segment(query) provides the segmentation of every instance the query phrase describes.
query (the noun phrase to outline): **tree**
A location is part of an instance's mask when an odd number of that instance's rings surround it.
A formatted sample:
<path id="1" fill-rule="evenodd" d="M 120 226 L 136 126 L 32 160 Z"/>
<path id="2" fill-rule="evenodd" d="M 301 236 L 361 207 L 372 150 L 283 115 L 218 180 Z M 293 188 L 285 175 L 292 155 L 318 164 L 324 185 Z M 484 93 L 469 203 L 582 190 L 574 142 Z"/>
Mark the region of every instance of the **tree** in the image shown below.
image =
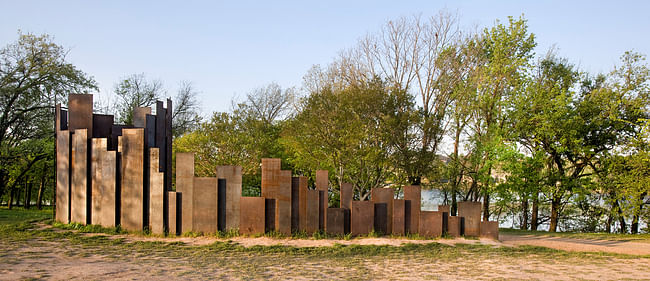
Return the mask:
<path id="1" fill-rule="evenodd" d="M 197 127 L 201 121 L 201 117 L 199 114 L 200 109 L 197 97 L 198 94 L 194 88 L 193 84 L 188 81 L 181 81 L 178 91 L 173 101 L 172 128 L 172 136 L 177 137 L 191 131 Z"/>
<path id="2" fill-rule="evenodd" d="M 425 19 L 418 16 L 404 17 L 389 21 L 378 31 L 361 40 L 357 46 L 343 55 L 340 61 L 340 66 L 347 66 L 347 71 L 340 71 L 349 77 L 342 80 L 369 82 L 376 77 L 382 79 L 393 89 L 405 92 L 420 99 L 420 104 L 415 112 L 419 115 L 412 117 L 404 128 L 402 142 L 393 154 L 397 158 L 394 165 L 399 178 L 405 178 L 408 183 L 420 186 L 423 177 L 431 177 L 435 169 L 437 161 L 436 153 L 444 135 L 446 124 L 446 111 L 449 105 L 456 79 L 460 79 L 450 63 L 443 54 L 447 49 L 457 43 L 460 35 L 456 16 L 442 10 L 438 15 Z"/>
<path id="3" fill-rule="evenodd" d="M 137 107 L 150 107 L 154 105 L 156 101 L 164 99 L 167 92 L 164 88 L 163 82 L 159 80 L 151 80 L 146 77 L 144 73 L 139 74 L 133 74 L 126 77 L 114 86 L 114 92 L 117 98 L 114 103 L 113 107 L 117 112 L 117 122 L 125 124 L 133 124 L 133 110 Z M 191 82 L 187 81 L 181 81 L 176 94 L 173 98 L 172 127 L 172 133 L 173 137 L 178 137 L 197 127 L 201 120 L 200 111 L 200 107 L 197 98 L 198 93 Z"/>
<path id="4" fill-rule="evenodd" d="M 116 116 L 117 122 L 130 125 L 133 124 L 133 110 L 137 107 L 149 107 L 155 104 L 157 100 L 161 99 L 165 94 L 162 81 L 158 80 L 148 80 L 143 72 L 140 74 L 133 74 L 124 78 L 114 86 L 114 92 L 117 97 L 116 103 L 114 107 L 116 111 Z"/>
<path id="5" fill-rule="evenodd" d="M 196 129 L 174 140 L 174 152 L 195 152 L 195 158 L 196 174 L 203 176 L 214 176 L 218 165 L 242 165 L 244 192 L 249 195 L 255 195 L 259 194 L 261 179 L 260 163 L 262 158 L 268 158 L 277 157 L 285 159 L 279 140 L 285 117 L 290 114 L 294 92 L 291 88 L 284 90 L 277 84 L 273 83 L 266 86 L 255 89 L 250 92 L 244 102 L 234 104 L 232 112 L 214 112 L 210 120 L 200 123 Z M 287 166 L 287 161 L 283 161 L 283 165 Z"/>
<path id="6" fill-rule="evenodd" d="M 325 169 L 330 171 L 336 186 L 344 182 L 352 183 L 354 192 L 360 200 L 365 200 L 369 195 L 371 188 L 387 186 L 386 181 L 391 175 L 389 156 L 391 139 L 394 135 L 391 130 L 399 121 L 395 119 L 400 113 L 412 110 L 412 97 L 401 91 L 389 88 L 378 78 L 365 85 L 353 85 L 340 89 L 332 85 L 322 85 L 319 91 L 310 93 L 302 102 L 299 112 L 287 125 L 281 140 L 287 151 L 289 160 L 298 169 L 314 172 L 319 169 Z"/>
<path id="7" fill-rule="evenodd" d="M 494 181 L 492 175 L 495 155 L 491 153 L 500 142 L 505 124 L 505 114 L 509 97 L 523 90 L 526 71 L 533 54 L 533 49 L 536 45 L 534 35 L 529 33 L 526 20 L 522 17 L 518 19 L 509 17 L 507 26 L 499 22 L 491 28 L 485 28 L 479 40 L 487 63 L 480 68 L 480 79 L 477 84 L 477 95 L 473 113 L 474 119 L 472 130 L 471 162 L 472 166 L 472 185 L 469 193 L 481 194 L 483 198 L 483 219 L 488 221 L 490 214 L 489 209 L 490 195 L 494 187 Z"/>
<path id="8" fill-rule="evenodd" d="M 0 196 L 5 193 L 7 185 L 19 179 L 14 177 L 22 175 L 34 166 L 20 163 L 26 159 L 19 148 L 24 145 L 25 141 L 52 137 L 54 128 L 53 108 L 56 102 L 64 100 L 69 93 L 81 93 L 98 88 L 92 77 L 83 72 L 67 61 L 66 57 L 68 52 L 64 47 L 56 44 L 49 35 L 20 34 L 17 41 L 8 45 L 0 50 L 0 161 L 3 165 L 0 169 Z M 35 152 L 32 159 L 38 161 L 43 160 L 48 151 Z M 16 175 L 11 172 L 14 168 L 19 170 Z"/>

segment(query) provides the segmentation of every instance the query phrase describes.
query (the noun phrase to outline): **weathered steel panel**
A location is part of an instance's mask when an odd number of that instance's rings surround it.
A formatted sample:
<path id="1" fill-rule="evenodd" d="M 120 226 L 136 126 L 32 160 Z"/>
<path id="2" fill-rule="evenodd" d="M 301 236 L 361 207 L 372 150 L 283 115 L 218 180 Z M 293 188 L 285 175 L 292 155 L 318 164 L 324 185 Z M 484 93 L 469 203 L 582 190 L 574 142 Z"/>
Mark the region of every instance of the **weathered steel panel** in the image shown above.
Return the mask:
<path id="1" fill-rule="evenodd" d="M 101 225 L 106 227 L 115 226 L 116 222 L 116 151 L 107 151 L 107 138 L 93 138 L 91 162 L 92 186 L 92 200 L 91 223 Z"/>
<path id="2" fill-rule="evenodd" d="M 333 235 L 345 235 L 345 221 L 346 209 L 338 208 L 329 208 L 327 214 L 328 214 L 327 218 L 328 220 L 326 225 L 327 227 L 326 232 Z"/>
<path id="3" fill-rule="evenodd" d="M 146 115 L 151 115 L 152 111 L 150 107 L 135 107 L 133 111 L 133 126 L 136 128 L 146 128 Z"/>
<path id="4" fill-rule="evenodd" d="M 443 232 L 443 212 L 431 211 L 420 211 L 419 235 L 425 237 L 437 237 L 442 236 Z"/>
<path id="5" fill-rule="evenodd" d="M 144 229 L 144 167 L 144 129 L 139 128 L 133 129 L 122 129 L 122 135 L 118 139 L 118 145 L 121 149 L 121 172 L 121 204 L 120 221 L 121 225 L 125 230 L 138 231 Z"/>
<path id="6" fill-rule="evenodd" d="M 72 136 L 71 167 L 71 214 L 70 218 L 71 222 L 85 224 L 90 223 L 90 207 L 88 203 L 89 196 L 88 169 L 88 146 L 87 129 L 76 129 Z"/>
<path id="7" fill-rule="evenodd" d="M 397 235 L 405 235 L 405 221 L 406 217 L 405 212 L 405 200 L 401 199 L 393 199 L 393 206 L 392 219 L 393 223 L 392 227 L 392 234 Z"/>
<path id="8" fill-rule="evenodd" d="M 86 136 L 87 138 L 91 138 L 93 134 L 93 96 L 89 94 L 70 94 L 68 103 L 69 115 L 69 131 L 73 133 L 78 129 L 87 129 Z"/>
<path id="9" fill-rule="evenodd" d="M 353 235 L 365 235 L 369 233 L 373 230 L 374 222 L 374 206 L 373 202 L 369 201 L 353 201 L 352 204 L 351 214 L 350 229 L 350 233 Z"/>
<path id="10" fill-rule="evenodd" d="M 449 216 L 448 219 L 448 225 L 447 234 L 450 236 L 455 237 L 459 237 L 462 235 L 461 228 L 462 218 L 457 216 Z"/>
<path id="11" fill-rule="evenodd" d="M 178 221 L 178 205 L 179 207 L 178 201 L 180 193 L 172 191 L 168 191 L 168 204 L 166 210 L 168 213 L 167 217 L 168 219 L 168 226 L 167 230 L 170 235 L 178 235 L 178 227 L 177 229 Z"/>
<path id="12" fill-rule="evenodd" d="M 56 139 L 57 137 L 56 154 L 56 220 L 66 224 L 70 222 L 70 173 L 71 165 L 70 158 L 71 160 L 70 145 L 70 133 L 66 130 L 57 131 Z"/>
<path id="13" fill-rule="evenodd" d="M 263 234 L 265 230 L 265 205 L 266 205 L 264 197 L 241 197 L 240 202 L 240 223 L 239 232 L 246 235 L 257 234 Z"/>
<path id="14" fill-rule="evenodd" d="M 319 197 L 319 230 L 325 230 L 327 219 L 327 213 L 329 196 L 328 191 L 329 184 L 328 171 L 326 170 L 317 170 L 315 180 L 316 190 L 320 190 Z"/>
<path id="15" fill-rule="evenodd" d="M 195 177 L 194 180 L 192 204 L 193 204 L 192 221 L 192 231 L 206 233 L 215 233 L 217 229 L 216 205 L 217 201 L 217 178 L 201 177 Z"/>
<path id="16" fill-rule="evenodd" d="M 179 233 L 183 233 L 192 231 L 193 219 L 192 221 L 193 205 L 192 203 L 194 190 L 194 153 L 176 153 L 176 191 L 182 193 L 181 200 L 182 198 L 181 221 L 180 229 Z"/>
<path id="17" fill-rule="evenodd" d="M 373 188 L 371 191 L 371 196 L 372 202 L 376 204 L 381 204 L 385 204 L 385 212 L 382 208 L 381 205 L 379 205 L 379 209 L 380 213 L 375 212 L 375 230 L 382 233 L 387 234 L 392 233 L 392 217 L 393 207 L 394 193 L 394 189 L 390 188 Z M 378 211 L 377 208 L 374 210 Z"/>
<path id="18" fill-rule="evenodd" d="M 306 212 L 305 218 L 304 231 L 310 234 L 319 231 L 319 190 L 314 190 L 308 189 L 306 192 Z"/>
<path id="19" fill-rule="evenodd" d="M 226 207 L 225 205 L 226 213 L 226 229 L 235 229 L 239 228 L 240 214 L 240 200 L 242 189 L 242 166 L 217 166 L 217 177 L 222 178 L 226 180 Z"/>
<path id="20" fill-rule="evenodd" d="M 279 175 L 277 182 L 276 205 L 275 226 L 275 230 L 283 234 L 287 235 L 291 235 L 291 178 L 292 172 L 288 170 L 281 170 L 278 175 Z"/>
<path id="21" fill-rule="evenodd" d="M 478 237 L 480 234 L 481 210 L 482 204 L 481 202 L 473 202 L 465 201 L 463 202 L 458 202 L 458 216 L 464 217 L 464 235 Z"/>
<path id="22" fill-rule="evenodd" d="M 353 185 L 350 183 L 343 183 L 341 184 L 340 193 L 340 207 L 346 209 L 351 209 L 351 205 L 353 200 Z"/>
<path id="23" fill-rule="evenodd" d="M 415 234 L 419 232 L 419 226 L 421 206 L 421 190 L 420 186 L 403 186 L 404 195 L 404 199 L 411 201 L 407 205 L 408 213 L 405 215 L 410 216 L 405 225 L 407 232 Z"/>
<path id="24" fill-rule="evenodd" d="M 164 222 L 165 213 L 164 206 L 165 208 L 164 201 L 165 194 L 164 183 L 164 177 L 163 173 L 159 172 L 159 164 L 158 160 L 160 156 L 158 148 L 150 148 L 149 151 L 150 155 L 149 168 L 149 194 L 150 198 L 149 203 L 149 224 L 151 232 L 155 234 L 164 234 L 165 227 Z"/>
<path id="25" fill-rule="evenodd" d="M 499 240 L 499 223 L 496 221 L 482 221 L 480 224 L 480 237 L 482 238 L 486 238 L 495 240 Z"/>
<path id="26" fill-rule="evenodd" d="M 93 125 L 92 138 L 109 138 L 111 134 L 111 129 L 113 125 L 114 119 L 114 115 L 93 114 Z"/>

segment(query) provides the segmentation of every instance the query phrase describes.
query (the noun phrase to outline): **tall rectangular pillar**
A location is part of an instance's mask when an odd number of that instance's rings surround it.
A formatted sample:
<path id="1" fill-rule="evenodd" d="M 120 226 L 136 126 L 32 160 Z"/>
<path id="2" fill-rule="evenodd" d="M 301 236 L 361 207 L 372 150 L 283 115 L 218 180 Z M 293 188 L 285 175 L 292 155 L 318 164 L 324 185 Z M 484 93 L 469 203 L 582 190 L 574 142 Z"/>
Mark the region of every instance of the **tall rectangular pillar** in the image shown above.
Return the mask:
<path id="1" fill-rule="evenodd" d="M 329 196 L 328 191 L 329 184 L 328 171 L 326 170 L 316 170 L 316 177 L 315 182 L 316 188 L 319 192 L 319 230 L 325 230 L 325 226 L 327 221 L 327 213 Z"/>
<path id="2" fill-rule="evenodd" d="M 482 206 L 481 202 L 473 202 L 466 201 L 462 202 L 458 202 L 458 216 L 464 217 L 464 235 L 478 237 L 480 234 L 481 212 L 481 208 Z"/>
<path id="3" fill-rule="evenodd" d="M 192 231 L 206 233 L 215 233 L 217 229 L 216 205 L 217 201 L 217 178 L 205 177 L 196 177 L 194 180 L 194 189 L 192 201 L 193 206 L 192 221 Z"/>
<path id="4" fill-rule="evenodd" d="M 353 201 L 352 204 L 351 214 L 350 229 L 350 233 L 353 235 L 365 235 L 369 233 L 373 230 L 374 224 L 374 206 L 373 202 L 369 201 Z"/>
<path id="5" fill-rule="evenodd" d="M 150 198 L 149 203 L 149 224 L 151 232 L 155 234 L 164 234 L 165 227 L 164 222 L 165 212 L 164 207 L 164 198 L 166 192 L 164 188 L 164 174 L 159 171 L 159 164 L 160 150 L 157 148 L 153 147 L 149 149 L 150 156 L 149 159 L 149 194 Z"/>
<path id="6" fill-rule="evenodd" d="M 170 235 L 179 235 L 177 226 L 178 224 L 178 196 L 181 194 L 173 191 L 168 191 L 168 204 L 167 208 L 165 208 L 168 213 L 167 217 L 168 219 L 168 226 L 167 230 Z"/>
<path id="7" fill-rule="evenodd" d="M 300 220 L 300 177 L 292 177 L 291 190 L 291 231 L 295 231 L 299 230 Z"/>
<path id="8" fill-rule="evenodd" d="M 271 198 L 275 198 L 277 191 L 279 172 L 281 169 L 281 159 L 275 158 L 263 158 L 262 161 L 262 171 L 261 191 L 262 197 Z"/>
<path id="9" fill-rule="evenodd" d="M 299 207 L 296 209 L 298 212 L 298 229 L 301 231 L 307 231 L 307 211 L 308 205 L 307 207 L 308 199 L 307 201 L 308 185 L 308 179 L 302 176 L 297 178 L 297 183 L 298 195 L 297 199 Z"/>
<path id="10" fill-rule="evenodd" d="M 340 207 L 346 209 L 351 209 L 351 205 L 353 200 L 353 185 L 350 183 L 342 183 L 340 189 Z"/>
<path id="11" fill-rule="evenodd" d="M 371 191 L 371 198 L 373 203 L 376 204 L 379 209 L 375 208 L 375 211 L 381 210 L 382 206 L 384 206 L 379 204 L 385 204 L 386 210 L 379 213 L 375 213 L 375 230 L 382 233 L 387 234 L 392 233 L 392 216 L 393 210 L 394 190 L 391 188 L 373 188 Z"/>
<path id="12" fill-rule="evenodd" d="M 291 235 L 291 178 L 292 172 L 288 170 L 280 170 L 277 184 L 276 201 L 275 230 L 285 235 Z"/>
<path id="13" fill-rule="evenodd" d="M 87 129 L 86 135 L 88 139 L 92 137 L 93 133 L 93 96 L 90 94 L 70 94 L 68 103 L 69 115 L 68 130 L 74 133 L 78 129 Z"/>
<path id="14" fill-rule="evenodd" d="M 405 228 L 407 232 L 415 234 L 419 232 L 419 226 L 421 206 L 421 190 L 420 186 L 404 186 L 403 189 L 404 195 L 404 199 L 411 201 L 406 203 L 408 211 L 406 215 L 407 219 L 405 223 Z"/>
<path id="15" fill-rule="evenodd" d="M 217 221 L 217 231 L 226 231 L 227 216 L 226 215 L 226 202 L 231 199 L 226 195 L 226 185 L 227 187 L 226 179 L 222 178 L 217 178 L 217 200 L 216 207 L 217 213 L 216 211 Z"/>
<path id="16" fill-rule="evenodd" d="M 90 207 L 88 204 L 89 195 L 88 170 L 88 146 L 87 129 L 77 129 L 72 136 L 71 167 L 71 214 L 70 218 L 71 222 L 85 224 L 89 223 L 90 216 Z"/>
<path id="17" fill-rule="evenodd" d="M 116 222 L 116 156 L 116 151 L 107 151 L 107 138 L 92 138 L 91 172 L 92 176 L 92 203 L 91 220 L 92 224 L 97 224 L 106 227 L 115 226 Z"/>
<path id="18" fill-rule="evenodd" d="M 463 217 L 455 216 L 449 216 L 448 219 L 448 225 L 447 234 L 450 236 L 455 237 L 459 237 L 464 234 L 461 232 L 462 218 Z"/>
<path id="19" fill-rule="evenodd" d="M 265 197 L 240 197 L 240 222 L 239 233 L 246 235 L 259 234 L 263 234 L 265 230 Z"/>
<path id="20" fill-rule="evenodd" d="M 144 161 L 144 129 L 138 128 L 133 129 L 122 129 L 122 136 L 118 137 L 118 141 L 121 153 L 121 204 L 120 221 L 123 229 L 133 231 L 139 231 L 143 229 L 144 225 Z"/>
<path id="21" fill-rule="evenodd" d="M 192 221 L 193 208 L 192 199 L 193 201 L 194 187 L 194 153 L 176 153 L 176 191 L 182 193 L 181 200 L 182 200 L 181 219 L 180 232 L 181 234 L 187 232 L 192 231 L 193 219 Z"/>
<path id="22" fill-rule="evenodd" d="M 320 201 L 319 196 L 319 190 L 314 190 L 308 189 L 306 192 L 306 212 L 305 219 L 304 230 L 309 234 L 319 231 L 319 205 Z"/>
<path id="23" fill-rule="evenodd" d="M 392 223 L 393 221 L 392 230 L 392 235 L 405 235 L 405 218 L 406 220 L 405 211 L 405 200 L 401 199 L 394 199 L 393 202 Z"/>
<path id="24" fill-rule="evenodd" d="M 217 177 L 222 178 L 226 180 L 226 221 L 226 229 L 235 229 L 239 228 L 240 214 L 240 200 L 242 189 L 242 166 L 217 166 Z"/>
<path id="25" fill-rule="evenodd" d="M 55 108 L 56 138 L 56 220 L 67 225 L 70 221 L 70 163 L 71 156 L 70 149 L 70 133 L 67 129 L 67 112 L 61 109 L 60 103 Z"/>

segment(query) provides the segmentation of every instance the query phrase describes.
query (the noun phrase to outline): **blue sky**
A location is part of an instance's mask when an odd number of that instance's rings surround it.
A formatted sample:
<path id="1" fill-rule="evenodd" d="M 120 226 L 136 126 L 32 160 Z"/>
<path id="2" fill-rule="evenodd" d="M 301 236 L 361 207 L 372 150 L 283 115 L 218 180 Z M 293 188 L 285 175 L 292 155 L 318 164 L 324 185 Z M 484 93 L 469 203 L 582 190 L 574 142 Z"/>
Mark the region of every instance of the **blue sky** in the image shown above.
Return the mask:
<path id="1" fill-rule="evenodd" d="M 430 17 L 442 9 L 458 12 L 463 28 L 490 27 L 496 20 L 523 14 L 529 20 L 529 30 L 537 36 L 537 54 L 543 54 L 551 45 L 557 45 L 560 54 L 589 72 L 609 72 L 624 51 L 632 49 L 650 55 L 650 2 L 640 1 L 351 1 L 204 1 L 5 1 L 0 19 L 0 46 L 17 40 L 17 30 L 39 34 L 46 33 L 54 36 L 56 42 L 70 49 L 69 60 L 98 81 L 102 95 L 111 94 L 114 84 L 121 78 L 132 73 L 145 73 L 147 77 L 162 80 L 168 90 L 168 95 L 172 95 L 181 80 L 192 81 L 199 91 L 203 113 L 229 110 L 232 97 L 242 97 L 250 90 L 274 81 L 285 87 L 300 86 L 305 72 L 314 64 L 328 65 L 340 50 L 353 46 L 358 38 L 376 30 L 389 19 L 417 14 Z"/>

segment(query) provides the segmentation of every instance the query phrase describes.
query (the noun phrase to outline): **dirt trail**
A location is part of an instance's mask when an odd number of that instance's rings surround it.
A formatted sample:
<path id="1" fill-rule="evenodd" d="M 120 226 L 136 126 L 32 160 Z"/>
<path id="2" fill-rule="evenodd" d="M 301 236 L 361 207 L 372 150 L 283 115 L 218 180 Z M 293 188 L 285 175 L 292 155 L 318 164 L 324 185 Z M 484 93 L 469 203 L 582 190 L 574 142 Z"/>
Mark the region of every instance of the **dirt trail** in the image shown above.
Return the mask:
<path id="1" fill-rule="evenodd" d="M 627 241 L 598 240 L 594 239 L 585 239 L 545 236 L 533 235 L 524 235 L 500 234 L 501 244 L 508 246 L 528 245 L 545 247 L 568 251 L 591 252 L 601 252 L 625 254 L 636 255 L 650 255 L 650 243 Z"/>

